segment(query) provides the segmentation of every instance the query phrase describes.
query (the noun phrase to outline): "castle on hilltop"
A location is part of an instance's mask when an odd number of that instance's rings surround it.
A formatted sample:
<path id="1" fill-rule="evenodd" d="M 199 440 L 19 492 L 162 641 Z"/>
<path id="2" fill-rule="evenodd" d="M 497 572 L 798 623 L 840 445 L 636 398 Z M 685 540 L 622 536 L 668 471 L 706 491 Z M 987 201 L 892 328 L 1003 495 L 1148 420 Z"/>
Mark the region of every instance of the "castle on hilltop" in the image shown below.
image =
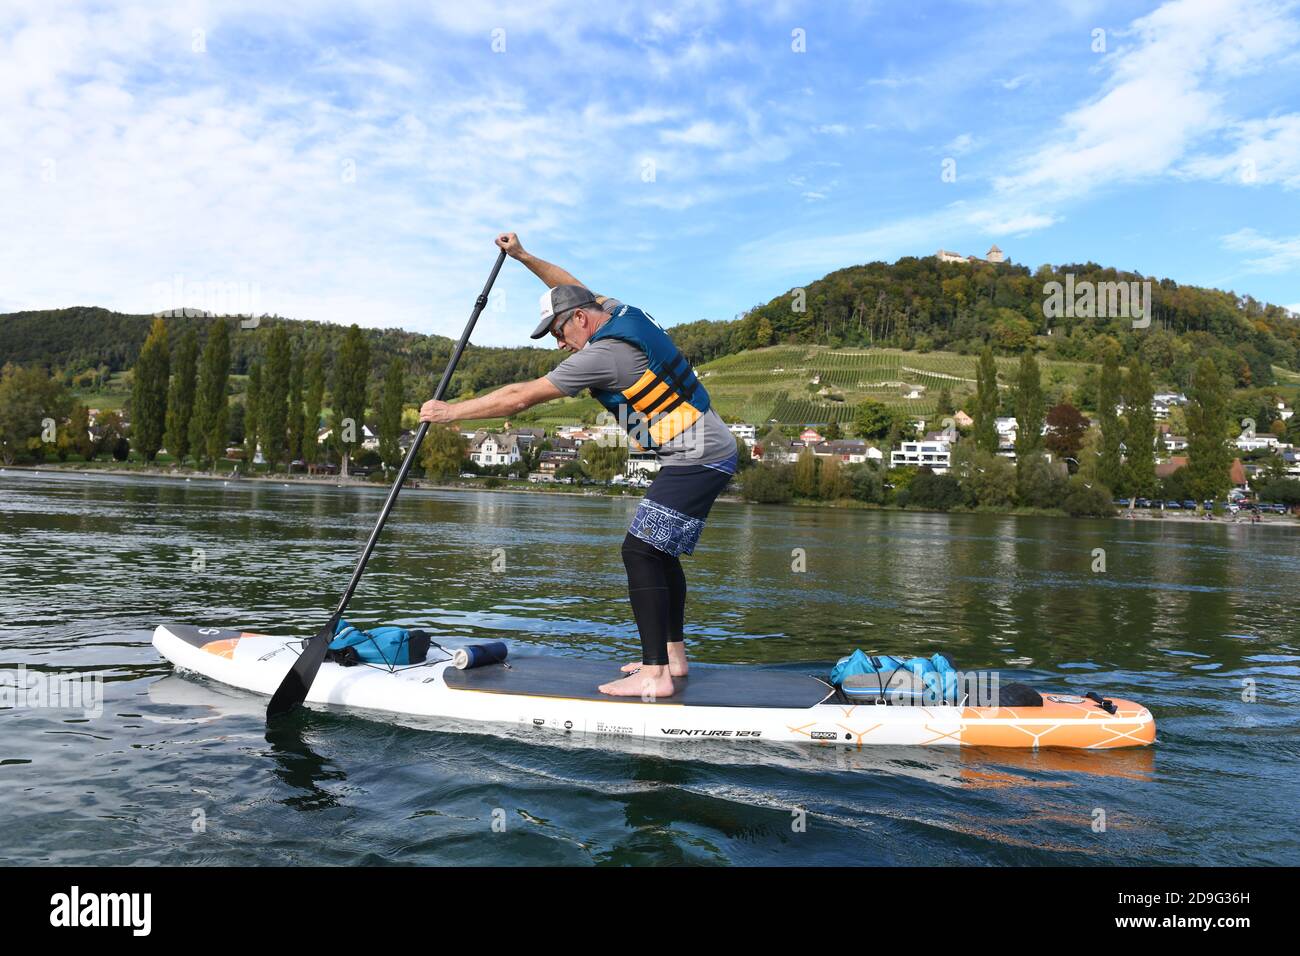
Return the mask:
<path id="1" fill-rule="evenodd" d="M 941 262 L 951 262 L 974 263 L 980 262 L 999 263 L 1006 261 L 1006 257 L 1002 250 L 996 245 L 992 245 L 983 259 L 975 256 L 965 256 L 942 249 L 938 250 L 935 257 Z"/>

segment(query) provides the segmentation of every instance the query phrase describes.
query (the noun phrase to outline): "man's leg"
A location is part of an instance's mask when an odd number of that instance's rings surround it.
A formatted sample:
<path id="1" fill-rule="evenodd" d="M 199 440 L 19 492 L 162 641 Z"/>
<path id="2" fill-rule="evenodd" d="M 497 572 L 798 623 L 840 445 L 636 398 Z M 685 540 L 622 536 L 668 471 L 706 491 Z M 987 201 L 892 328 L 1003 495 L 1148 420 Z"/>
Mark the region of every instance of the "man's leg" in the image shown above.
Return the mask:
<path id="1" fill-rule="evenodd" d="M 629 597 L 642 642 L 642 665 L 668 665 L 667 644 L 670 622 L 670 586 L 663 559 L 667 555 L 629 533 L 622 544 L 622 556 L 627 573 Z"/>
<path id="2" fill-rule="evenodd" d="M 655 698 L 671 696 L 675 690 L 669 668 L 668 640 L 670 612 L 670 589 L 665 560 L 668 556 L 651 545 L 629 533 L 623 543 L 622 554 L 628 578 L 629 596 L 642 644 L 642 662 L 630 676 L 599 686 L 600 692 L 611 695 Z"/>
<path id="3" fill-rule="evenodd" d="M 687 586 L 679 556 L 658 552 L 663 569 L 667 592 L 665 626 L 667 661 L 671 677 L 685 677 L 690 672 L 684 641 L 684 614 Z M 623 666 L 623 672 L 632 673 L 640 669 L 642 662 L 634 662 Z M 634 613 L 637 604 L 633 601 Z M 638 614 L 637 621 L 642 620 Z"/>

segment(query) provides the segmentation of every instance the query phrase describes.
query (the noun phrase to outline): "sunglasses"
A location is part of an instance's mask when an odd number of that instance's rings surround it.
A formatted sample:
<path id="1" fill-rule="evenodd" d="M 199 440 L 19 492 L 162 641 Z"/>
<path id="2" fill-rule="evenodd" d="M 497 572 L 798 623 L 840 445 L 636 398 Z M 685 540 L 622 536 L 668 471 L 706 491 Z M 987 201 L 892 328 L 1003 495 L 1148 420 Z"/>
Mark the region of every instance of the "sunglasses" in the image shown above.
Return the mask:
<path id="1" fill-rule="evenodd" d="M 573 317 L 577 310 L 570 311 L 558 324 L 553 325 L 550 331 L 558 342 L 563 342 L 563 328 Z"/>

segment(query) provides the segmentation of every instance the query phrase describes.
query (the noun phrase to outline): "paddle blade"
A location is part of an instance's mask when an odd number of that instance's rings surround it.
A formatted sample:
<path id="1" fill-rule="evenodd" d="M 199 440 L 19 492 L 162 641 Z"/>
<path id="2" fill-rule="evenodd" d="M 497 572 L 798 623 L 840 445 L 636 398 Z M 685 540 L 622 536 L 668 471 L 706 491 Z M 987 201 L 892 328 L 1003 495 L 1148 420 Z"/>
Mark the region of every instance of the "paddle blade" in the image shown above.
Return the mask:
<path id="1" fill-rule="evenodd" d="M 268 721 L 290 712 L 303 703 L 324 659 L 335 632 L 335 621 L 331 620 L 323 629 L 310 639 L 274 694 L 267 709 Z"/>

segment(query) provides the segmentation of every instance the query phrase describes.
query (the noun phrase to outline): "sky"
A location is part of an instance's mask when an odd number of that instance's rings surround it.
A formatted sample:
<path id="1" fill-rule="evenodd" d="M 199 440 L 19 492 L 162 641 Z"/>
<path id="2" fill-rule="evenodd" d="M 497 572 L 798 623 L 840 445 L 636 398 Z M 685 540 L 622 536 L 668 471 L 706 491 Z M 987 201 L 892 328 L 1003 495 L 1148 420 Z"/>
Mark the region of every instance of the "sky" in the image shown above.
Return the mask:
<path id="1" fill-rule="evenodd" d="M 655 2 L 334 2 L 330 0 L 115 2 L 4 0 L 0 27 L 0 311 L 94 305 L 134 313 L 187 306 L 458 335 L 495 258 L 494 235 L 515 230 L 527 250 L 565 267 L 593 289 L 642 307 L 664 324 L 731 317 L 841 267 L 944 250 L 983 255 L 993 243 L 1025 266 L 1087 261 L 1235 292 L 1300 310 L 1300 4 L 1278 0 L 1171 0 L 1165 3 L 1047 2 Z M 482 345 L 523 345 L 536 321 L 541 284 L 519 264 L 508 262 L 474 337 Z"/>

